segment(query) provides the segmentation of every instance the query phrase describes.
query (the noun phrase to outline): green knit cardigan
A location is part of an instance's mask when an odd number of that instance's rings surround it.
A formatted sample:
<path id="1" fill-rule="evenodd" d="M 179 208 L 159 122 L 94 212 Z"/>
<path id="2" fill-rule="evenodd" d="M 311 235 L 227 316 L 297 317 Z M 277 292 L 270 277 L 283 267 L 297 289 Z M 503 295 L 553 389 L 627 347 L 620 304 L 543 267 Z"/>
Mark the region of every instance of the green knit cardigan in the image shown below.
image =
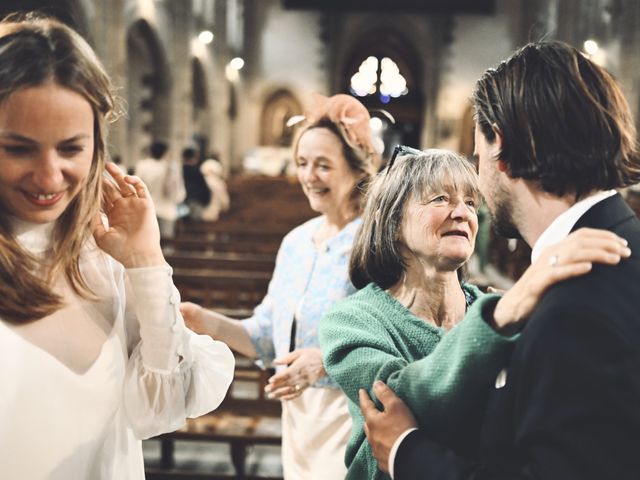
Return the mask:
<path id="1" fill-rule="evenodd" d="M 487 397 L 501 368 L 505 366 L 517 336 L 505 337 L 495 332 L 481 317 L 484 306 L 496 304 L 497 295 L 483 295 L 477 287 L 467 284 L 462 286 L 475 300 L 462 321 L 447 333 L 444 329 L 435 327 L 413 315 L 392 296 L 373 283 L 338 303 L 321 319 L 319 335 L 326 370 L 329 376 L 338 383 L 349 399 L 349 408 L 353 421 L 352 434 L 346 449 L 345 462 L 348 468 L 347 479 L 359 480 L 391 478 L 379 470 L 364 433 L 363 420 L 358 404 L 358 390 L 364 387 L 375 400 L 371 385 L 378 379 L 387 383 L 408 405 L 415 415 L 420 426 L 434 439 L 467 456 L 474 456 L 479 440 L 480 424 Z"/>

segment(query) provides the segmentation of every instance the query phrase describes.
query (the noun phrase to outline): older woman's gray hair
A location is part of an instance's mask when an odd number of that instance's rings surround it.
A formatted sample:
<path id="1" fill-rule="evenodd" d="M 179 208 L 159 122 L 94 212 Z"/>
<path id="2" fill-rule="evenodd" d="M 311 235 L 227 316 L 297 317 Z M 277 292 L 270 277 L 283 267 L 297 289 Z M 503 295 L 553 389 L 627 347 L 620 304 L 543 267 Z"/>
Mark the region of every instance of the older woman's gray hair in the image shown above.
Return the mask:
<path id="1" fill-rule="evenodd" d="M 359 289 L 373 282 L 385 290 L 400 281 L 405 271 L 406 263 L 401 254 L 398 241 L 405 207 L 412 198 L 424 199 L 425 196 L 435 192 L 452 188 L 464 191 L 479 200 L 478 178 L 474 166 L 465 158 L 453 152 L 439 149 L 428 149 L 420 154 L 400 156 L 390 169 L 386 169 L 379 173 L 371 183 L 367 191 L 361 225 L 355 237 L 350 263 L 350 277 L 354 286 Z"/>

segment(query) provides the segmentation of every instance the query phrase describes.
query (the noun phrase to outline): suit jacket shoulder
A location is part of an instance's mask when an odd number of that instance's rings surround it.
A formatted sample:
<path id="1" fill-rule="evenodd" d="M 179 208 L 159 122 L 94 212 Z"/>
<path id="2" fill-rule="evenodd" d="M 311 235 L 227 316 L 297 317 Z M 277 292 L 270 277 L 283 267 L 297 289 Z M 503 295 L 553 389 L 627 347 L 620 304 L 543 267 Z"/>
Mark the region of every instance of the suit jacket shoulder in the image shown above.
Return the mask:
<path id="1" fill-rule="evenodd" d="M 640 222 L 618 194 L 597 204 L 582 216 L 575 227 L 606 228 L 628 240 L 633 255 L 616 266 L 595 266 L 588 275 L 560 283 L 549 290 L 529 319 L 507 368 L 507 386 L 495 390 L 490 400 L 483 430 L 482 450 L 485 462 L 493 471 L 508 472 L 514 478 L 526 477 L 524 471 L 533 478 L 594 479 L 599 478 L 640 478 L 640 461 L 634 447 L 640 435 L 640 374 L 640 296 L 637 292 L 640 284 Z"/>

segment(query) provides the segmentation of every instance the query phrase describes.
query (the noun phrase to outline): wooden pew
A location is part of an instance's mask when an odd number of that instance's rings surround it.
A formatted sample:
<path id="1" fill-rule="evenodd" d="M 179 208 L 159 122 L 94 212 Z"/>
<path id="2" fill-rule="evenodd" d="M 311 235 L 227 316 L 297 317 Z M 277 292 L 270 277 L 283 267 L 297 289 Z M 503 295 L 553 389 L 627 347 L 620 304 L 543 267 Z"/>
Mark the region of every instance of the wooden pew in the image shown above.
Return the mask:
<path id="1" fill-rule="evenodd" d="M 246 475 L 246 457 L 248 447 L 256 445 L 280 445 L 282 440 L 281 423 L 281 405 L 279 401 L 266 399 L 264 392 L 264 387 L 274 370 L 259 370 L 250 360 L 236 355 L 236 367 L 234 381 L 226 398 L 216 411 L 195 419 L 188 419 L 185 427 L 175 432 L 157 436 L 161 443 L 161 469 L 147 469 L 147 479 L 152 480 L 187 478 L 190 472 L 176 470 L 174 460 L 175 440 L 223 442 L 230 444 L 231 459 L 236 473 L 236 477 L 222 476 L 204 476 L 201 478 L 226 478 L 249 479 Z M 241 382 L 254 386 L 251 398 L 246 398 L 246 385 L 244 389 L 237 388 Z"/>
<path id="2" fill-rule="evenodd" d="M 225 227 L 213 223 L 209 225 L 203 225 L 197 229 L 191 228 L 185 229 L 175 237 L 179 239 L 184 238 L 191 238 L 198 239 L 203 242 L 208 242 L 216 244 L 221 244 L 233 242 L 249 242 L 274 244 L 279 246 L 286 232 L 276 231 L 270 231 L 267 226 L 254 226 L 250 228 L 229 225 Z"/>
<path id="3" fill-rule="evenodd" d="M 281 239 L 296 225 L 273 222 L 271 217 L 267 217 L 260 222 L 248 222 L 229 218 L 213 222 L 182 219 L 178 220 L 176 228 L 176 235 L 206 234 L 214 237 L 218 235 L 233 237 L 237 239 L 248 238 L 264 238 L 264 237 Z"/>
<path id="4" fill-rule="evenodd" d="M 292 177 L 274 177 L 258 175 L 234 175 L 227 181 L 230 198 L 230 210 L 222 215 L 219 221 L 231 220 L 231 221 L 262 225 L 268 223 L 288 226 L 288 230 L 319 214 L 310 209 L 311 208 L 296 178 Z"/>
<path id="5" fill-rule="evenodd" d="M 189 252 L 195 251 L 208 253 L 223 252 L 251 253 L 258 254 L 270 254 L 275 255 L 279 249 L 281 241 L 278 239 L 262 239 L 258 238 L 244 239 L 236 239 L 229 237 L 209 237 L 200 235 L 188 234 L 183 234 L 177 237 L 162 239 L 161 244 L 166 254 L 171 254 L 176 251 Z"/>
<path id="6" fill-rule="evenodd" d="M 196 251 L 192 252 L 185 252 L 180 251 L 171 253 L 165 256 L 167 261 L 173 268 L 184 269 L 229 270 L 248 272 L 273 272 L 275 265 L 275 255 L 271 254 L 261 254 L 229 252 L 205 253 Z"/>
<path id="7" fill-rule="evenodd" d="M 216 270 L 175 268 L 173 275 L 174 282 L 179 291 L 183 301 L 191 301 L 208 308 L 252 309 L 260 302 L 266 293 L 271 276 L 271 272 L 242 272 L 230 270 Z"/>
<path id="8" fill-rule="evenodd" d="M 284 235 L 294 227 L 318 214 L 311 211 L 297 182 L 282 178 L 248 177 L 230 179 L 231 211 L 217 222 L 179 222 L 175 240 L 162 240 L 166 257 L 174 269 L 174 281 L 181 293 L 182 299 L 195 302 L 235 318 L 246 318 L 261 300 L 266 292 L 275 262 L 275 255 Z M 266 399 L 262 390 L 272 372 L 260 370 L 245 359 L 238 358 L 235 376 L 230 392 L 219 409 L 198 419 L 190 419 L 181 431 L 161 436 L 163 469 L 147 469 L 147 479 L 152 480 L 187 478 L 252 478 L 245 475 L 246 448 L 253 445 L 281 445 L 280 402 Z M 236 477 L 176 471 L 174 467 L 174 444 L 176 440 L 223 442 L 230 444 L 231 457 L 236 473 Z M 253 398 L 244 398 L 240 393 L 248 384 L 255 386 Z"/>

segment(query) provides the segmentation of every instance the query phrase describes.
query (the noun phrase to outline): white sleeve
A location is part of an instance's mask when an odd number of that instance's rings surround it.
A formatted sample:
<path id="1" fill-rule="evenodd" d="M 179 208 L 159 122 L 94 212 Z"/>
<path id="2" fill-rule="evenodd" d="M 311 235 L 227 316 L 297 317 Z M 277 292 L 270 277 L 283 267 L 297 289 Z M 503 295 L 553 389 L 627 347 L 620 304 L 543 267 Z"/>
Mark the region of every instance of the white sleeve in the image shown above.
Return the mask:
<path id="1" fill-rule="evenodd" d="M 224 398 L 232 380 L 235 361 L 230 349 L 223 343 L 202 335 L 198 335 L 187 329 L 179 310 L 180 296 L 172 281 L 172 269 L 168 266 L 127 269 L 128 280 L 126 294 L 133 297 L 133 302 L 126 301 L 135 310 L 124 315 L 127 320 L 139 322 L 139 336 L 126 342 L 132 347 L 126 371 L 124 390 L 125 411 L 130 425 L 138 437 L 142 439 L 176 430 L 184 425 L 186 417 L 196 417 L 216 409 Z M 129 327 L 128 332 L 137 330 Z"/>
<path id="2" fill-rule="evenodd" d="M 394 467 L 395 457 L 402 441 L 412 432 L 418 428 L 412 428 L 408 429 L 399 436 L 394 443 L 390 451 L 388 461 L 389 474 L 392 480 L 394 479 Z"/>

